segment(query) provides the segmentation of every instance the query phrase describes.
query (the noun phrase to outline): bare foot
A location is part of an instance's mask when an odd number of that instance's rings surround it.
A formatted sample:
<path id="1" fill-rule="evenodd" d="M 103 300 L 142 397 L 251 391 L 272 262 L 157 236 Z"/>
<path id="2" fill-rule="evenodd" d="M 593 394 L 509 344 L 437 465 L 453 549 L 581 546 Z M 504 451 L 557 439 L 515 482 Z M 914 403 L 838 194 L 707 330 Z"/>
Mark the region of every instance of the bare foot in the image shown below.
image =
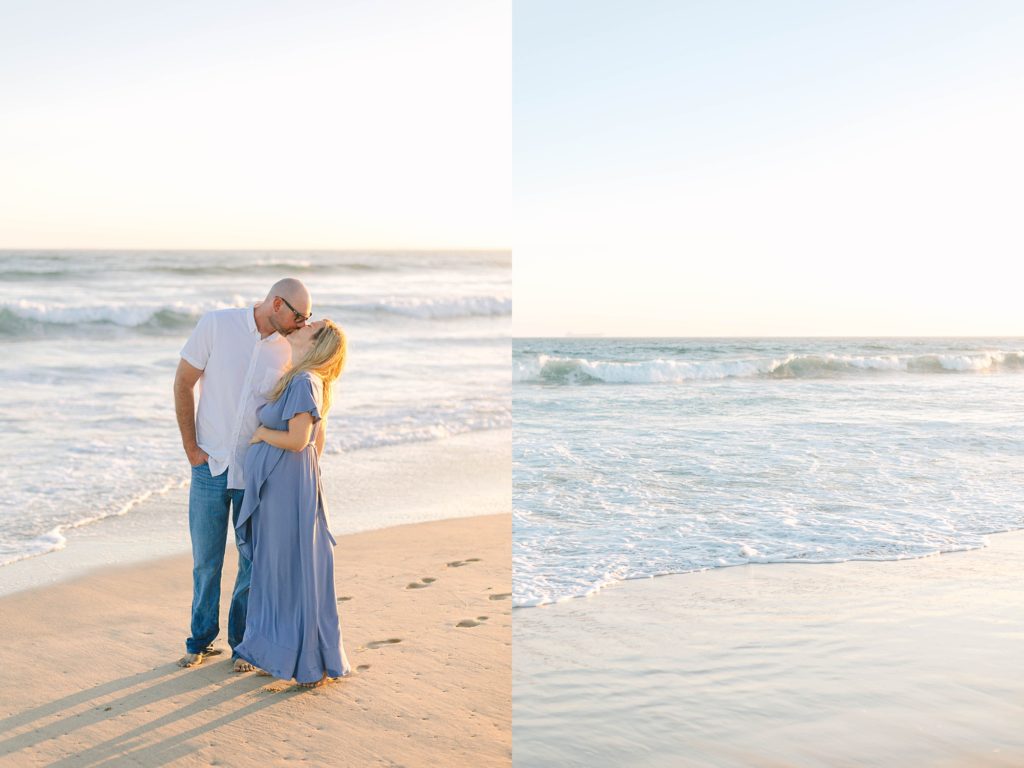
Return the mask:
<path id="1" fill-rule="evenodd" d="M 213 648 L 209 648 L 204 651 L 197 653 L 187 653 L 177 661 L 178 666 L 185 668 L 195 667 L 201 664 L 207 656 L 217 655 L 221 653 L 221 649 Z"/>
<path id="2" fill-rule="evenodd" d="M 304 688 L 317 688 L 327 683 L 328 681 L 326 671 L 323 676 L 320 680 L 314 682 L 308 683 L 301 683 L 297 682 L 297 686 Z"/>
<path id="3" fill-rule="evenodd" d="M 232 671 L 236 673 L 242 673 L 254 671 L 260 676 L 272 677 L 272 674 L 240 658 L 235 660 Z"/>

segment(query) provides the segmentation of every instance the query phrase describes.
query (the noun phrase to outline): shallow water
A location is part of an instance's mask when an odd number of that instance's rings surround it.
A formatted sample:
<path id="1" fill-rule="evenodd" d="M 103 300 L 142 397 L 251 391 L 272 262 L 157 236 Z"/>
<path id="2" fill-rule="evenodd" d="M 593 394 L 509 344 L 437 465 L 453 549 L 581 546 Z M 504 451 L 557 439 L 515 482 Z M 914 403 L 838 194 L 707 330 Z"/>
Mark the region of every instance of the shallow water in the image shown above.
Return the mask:
<path id="1" fill-rule="evenodd" d="M 621 580 L 755 562 L 835 562 L 855 559 L 888 560 L 981 547 L 986 534 L 1024 527 L 1024 438 L 1018 424 L 1024 405 L 1024 339 L 518 339 L 513 345 L 515 604 L 537 605 L 588 594 Z"/>
<path id="2" fill-rule="evenodd" d="M 186 484 L 189 475 L 175 421 L 171 388 L 181 346 L 203 312 L 222 307 L 250 305 L 263 298 L 272 283 L 283 276 L 300 277 L 312 291 L 314 317 L 332 317 L 348 335 L 348 363 L 337 387 L 325 451 L 332 453 L 435 439 L 472 431 L 510 426 L 509 361 L 511 306 L 511 261 L 509 253 L 256 252 L 28 252 L 0 251 L 0 428 L 11 438 L 0 445 L 0 564 L 61 548 L 68 529 L 136 509 L 152 494 Z"/>

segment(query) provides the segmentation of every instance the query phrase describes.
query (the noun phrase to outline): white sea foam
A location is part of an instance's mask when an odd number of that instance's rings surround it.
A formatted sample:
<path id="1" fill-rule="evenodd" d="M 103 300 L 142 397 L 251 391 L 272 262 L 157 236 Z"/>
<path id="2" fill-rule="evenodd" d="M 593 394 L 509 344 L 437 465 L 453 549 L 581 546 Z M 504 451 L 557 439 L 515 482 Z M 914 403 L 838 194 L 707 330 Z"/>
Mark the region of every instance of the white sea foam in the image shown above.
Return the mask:
<path id="1" fill-rule="evenodd" d="M 0 302 L 0 310 L 5 310 L 11 318 L 23 321 L 56 325 L 66 325 L 107 323 L 127 327 L 135 327 L 151 323 L 172 320 L 176 317 L 181 322 L 195 322 L 205 311 L 247 305 L 238 296 L 233 302 L 214 301 L 189 303 L 180 301 L 166 302 L 109 302 L 101 304 L 70 304 L 54 302 L 42 302 L 23 300 Z"/>
<path id="2" fill-rule="evenodd" d="M 96 324 L 107 323 L 125 327 L 137 327 L 149 324 L 192 324 L 205 312 L 218 309 L 246 306 L 257 300 L 236 295 L 229 301 L 181 302 L 110 302 L 99 304 L 74 304 L 20 300 L 0 302 L 0 312 L 5 312 L 10 321 L 56 325 Z M 339 302 L 325 305 L 342 313 L 349 311 L 392 314 L 403 317 L 428 320 L 444 320 L 471 317 L 500 317 L 511 315 L 512 303 L 511 298 L 496 296 L 476 296 L 455 298 L 386 298 L 370 302 Z"/>
<path id="3" fill-rule="evenodd" d="M 258 259 L 254 262 L 254 266 L 266 268 L 268 267 L 279 268 L 295 268 L 308 269 L 313 267 L 313 262 L 308 259 Z"/>
<path id="4" fill-rule="evenodd" d="M 514 343 L 514 606 L 527 607 L 589 595 L 615 581 L 755 563 L 833 563 L 851 560 L 882 561 L 930 556 L 984 546 L 987 534 L 1024 528 L 1024 482 L 1019 471 L 1024 437 L 1009 414 L 1024 410 L 1021 340 L 552 340 L 521 340 Z M 662 384 L 694 381 L 694 386 L 587 386 L 595 384 Z"/>
<path id="5" fill-rule="evenodd" d="M 0 301 L 0 422 L 17 440 L 0 445 L 4 472 L 0 478 L 0 562 L 56 550 L 67 536 L 74 545 L 74 529 L 120 514 L 136 515 L 141 501 L 189 478 L 175 421 L 171 388 L 181 348 L 200 315 L 212 309 L 248 306 L 263 297 L 273 281 L 290 273 L 316 275 L 311 285 L 315 316 L 331 316 L 345 328 L 350 342 L 346 369 L 336 388 L 327 449 L 353 451 L 379 446 L 439 439 L 469 431 L 508 427 L 511 421 L 507 367 L 511 272 L 507 254 L 260 252 L 33 253 L 0 251 L 0 280 L 9 280 L 13 287 Z"/>
<path id="6" fill-rule="evenodd" d="M 378 312 L 425 320 L 446 320 L 469 317 L 493 317 L 510 315 L 512 310 L 512 301 L 510 297 L 492 295 L 448 298 L 416 297 L 390 297 L 371 302 L 360 302 L 343 304 L 342 309 L 366 312 Z"/>
<path id="7" fill-rule="evenodd" d="M 51 530 L 26 542 L 17 542 L 16 547 L 16 553 L 0 557 L 0 566 L 5 566 L 18 561 L 61 550 L 65 548 L 67 541 L 62 532 L 62 526 L 57 526 Z"/>
<path id="8" fill-rule="evenodd" d="M 338 435 L 329 437 L 324 450 L 329 453 L 342 453 L 380 447 L 439 440 L 470 432 L 509 428 L 512 424 L 512 417 L 509 411 L 493 413 L 469 414 L 461 417 L 421 422 L 410 419 L 412 423 L 375 427 L 371 424 L 361 428 L 350 428 Z"/>
<path id="9" fill-rule="evenodd" d="M 927 373 L 952 372 L 1024 372 L 1024 350 L 1010 351 L 984 351 L 968 355 L 940 354 L 863 356 L 828 353 L 811 355 L 793 354 L 781 358 L 719 359 L 704 360 L 656 359 L 637 361 L 605 361 L 537 354 L 513 362 L 513 381 L 520 382 L 578 384 L 597 383 L 620 384 L 675 384 L 693 381 L 739 378 L 810 378 L 861 374 L 865 372 Z"/>
<path id="10" fill-rule="evenodd" d="M 152 497 L 162 495 L 175 488 L 185 487 L 188 483 L 183 479 L 175 479 L 162 483 L 158 487 L 142 491 L 124 501 L 105 508 L 101 506 L 97 511 L 87 513 L 68 522 L 54 527 L 47 532 L 27 542 L 14 543 L 7 542 L 8 547 L 14 552 L 5 556 L 0 555 L 0 567 L 17 561 L 64 549 L 67 542 L 65 532 L 112 517 L 125 515 Z"/>

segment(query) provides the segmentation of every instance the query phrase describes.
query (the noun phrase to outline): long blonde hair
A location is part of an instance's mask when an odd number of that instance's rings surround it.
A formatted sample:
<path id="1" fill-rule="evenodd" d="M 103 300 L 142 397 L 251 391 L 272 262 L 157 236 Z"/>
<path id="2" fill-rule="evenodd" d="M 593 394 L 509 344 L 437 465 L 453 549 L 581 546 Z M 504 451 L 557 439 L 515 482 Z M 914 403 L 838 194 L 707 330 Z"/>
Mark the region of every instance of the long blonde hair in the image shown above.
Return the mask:
<path id="1" fill-rule="evenodd" d="M 304 357 L 300 360 L 279 379 L 268 397 L 270 403 L 278 400 L 291 381 L 302 372 L 309 371 L 319 376 L 323 383 L 323 406 L 321 417 L 325 417 L 330 409 L 332 400 L 332 384 L 340 376 L 346 360 L 347 343 L 345 333 L 332 320 L 324 319 L 324 326 L 316 331 L 312 338 L 313 344 Z"/>

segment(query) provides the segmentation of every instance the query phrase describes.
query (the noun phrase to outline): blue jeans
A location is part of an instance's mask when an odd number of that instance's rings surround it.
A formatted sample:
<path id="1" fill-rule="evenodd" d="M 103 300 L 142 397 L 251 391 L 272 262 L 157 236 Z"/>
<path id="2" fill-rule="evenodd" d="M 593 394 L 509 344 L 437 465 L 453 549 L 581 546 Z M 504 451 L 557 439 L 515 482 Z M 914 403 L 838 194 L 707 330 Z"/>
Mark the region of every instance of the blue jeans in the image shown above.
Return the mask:
<path id="1" fill-rule="evenodd" d="M 187 653 L 199 653 L 207 649 L 219 633 L 219 614 L 222 570 L 225 553 L 230 508 L 232 521 L 238 517 L 244 493 L 239 489 L 227 489 L 227 471 L 215 477 L 211 476 L 209 465 L 205 463 L 192 468 L 192 478 L 189 499 L 189 525 L 193 556 L 193 595 L 191 625 L 191 635 L 186 642 Z M 242 641 L 245 627 L 251 570 L 251 562 L 239 553 L 238 568 L 228 618 L 228 642 L 232 650 Z"/>

